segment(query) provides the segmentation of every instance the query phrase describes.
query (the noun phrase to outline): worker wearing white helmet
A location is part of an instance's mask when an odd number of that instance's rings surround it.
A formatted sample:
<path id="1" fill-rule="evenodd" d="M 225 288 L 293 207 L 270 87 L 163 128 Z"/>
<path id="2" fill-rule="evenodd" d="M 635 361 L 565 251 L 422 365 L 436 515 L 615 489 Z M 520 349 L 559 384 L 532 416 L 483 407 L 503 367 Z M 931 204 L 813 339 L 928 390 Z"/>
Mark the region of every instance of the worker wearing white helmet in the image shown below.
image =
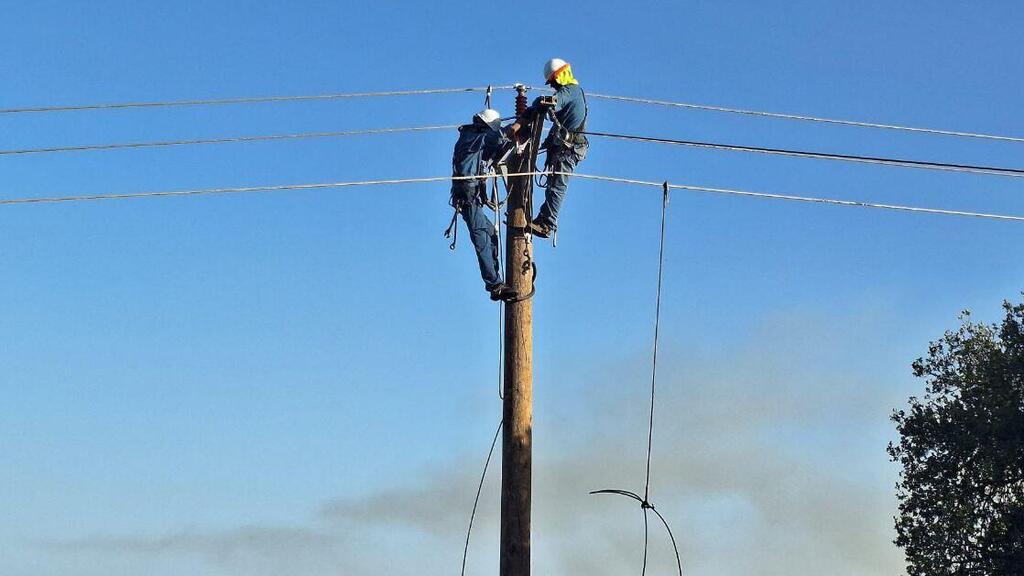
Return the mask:
<path id="1" fill-rule="evenodd" d="M 558 215 L 567 190 L 569 176 L 560 173 L 570 173 L 574 171 L 578 163 L 584 159 L 588 150 L 588 142 L 584 134 L 588 111 L 584 92 L 575 78 L 569 63 L 559 58 L 553 58 L 544 65 L 543 73 L 546 83 L 554 89 L 554 125 L 543 145 L 547 152 L 545 169 L 553 173 L 548 178 L 545 193 L 545 200 L 531 225 L 532 234 L 546 238 L 556 229 Z M 539 97 L 531 109 L 544 104 L 544 99 Z M 511 127 L 512 132 L 518 131 L 518 123 Z"/>
<path id="2" fill-rule="evenodd" d="M 504 284 L 499 270 L 498 255 L 498 244 L 494 225 L 484 212 L 483 205 L 487 197 L 487 180 L 460 179 L 452 181 L 451 204 L 462 216 L 468 228 L 477 256 L 482 278 L 492 300 L 507 300 L 515 298 L 516 292 Z M 508 142 L 501 131 L 501 118 L 497 110 L 487 109 L 475 115 L 471 124 L 458 127 L 460 135 L 455 145 L 453 155 L 453 176 L 459 177 L 484 175 L 495 160 L 503 144 Z"/>

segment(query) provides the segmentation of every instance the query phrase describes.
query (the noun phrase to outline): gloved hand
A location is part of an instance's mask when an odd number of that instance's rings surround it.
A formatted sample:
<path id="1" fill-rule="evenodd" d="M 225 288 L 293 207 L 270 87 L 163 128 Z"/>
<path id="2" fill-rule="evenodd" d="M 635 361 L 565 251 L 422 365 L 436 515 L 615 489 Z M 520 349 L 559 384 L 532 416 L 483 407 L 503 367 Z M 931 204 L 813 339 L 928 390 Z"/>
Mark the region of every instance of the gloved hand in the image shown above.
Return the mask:
<path id="1" fill-rule="evenodd" d="M 534 108 L 555 106 L 556 102 L 556 98 L 553 96 L 538 96 L 533 103 Z"/>

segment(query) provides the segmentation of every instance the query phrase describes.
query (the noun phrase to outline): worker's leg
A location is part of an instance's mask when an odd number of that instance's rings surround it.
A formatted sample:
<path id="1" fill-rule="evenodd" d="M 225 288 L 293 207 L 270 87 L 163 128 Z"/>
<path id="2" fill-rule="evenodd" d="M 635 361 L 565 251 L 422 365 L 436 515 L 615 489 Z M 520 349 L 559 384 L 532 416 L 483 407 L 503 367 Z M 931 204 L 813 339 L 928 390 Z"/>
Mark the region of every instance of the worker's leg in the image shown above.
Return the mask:
<path id="1" fill-rule="evenodd" d="M 460 211 L 469 230 L 472 243 L 476 252 L 482 278 L 485 284 L 486 289 L 490 290 L 502 281 L 499 270 L 498 255 L 498 243 L 494 225 L 485 214 L 485 209 L 474 200 L 462 202 Z"/>
<path id="2" fill-rule="evenodd" d="M 571 149 L 551 149 L 548 153 L 552 155 L 548 165 L 552 172 L 557 172 L 547 177 L 547 184 L 545 192 L 545 200 L 538 213 L 535 220 L 548 226 L 552 229 L 557 228 L 557 220 L 560 209 L 565 197 L 569 179 L 568 175 L 559 173 L 572 173 L 580 161 L 585 157 L 587 147 L 578 147 Z"/>

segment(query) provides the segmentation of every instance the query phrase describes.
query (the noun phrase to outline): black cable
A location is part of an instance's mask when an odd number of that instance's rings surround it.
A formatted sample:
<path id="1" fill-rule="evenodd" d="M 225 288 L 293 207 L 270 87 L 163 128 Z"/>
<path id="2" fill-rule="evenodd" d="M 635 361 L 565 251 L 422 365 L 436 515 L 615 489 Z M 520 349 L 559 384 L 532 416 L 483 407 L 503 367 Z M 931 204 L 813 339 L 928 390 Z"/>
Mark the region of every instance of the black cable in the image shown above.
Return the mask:
<path id="1" fill-rule="evenodd" d="M 1024 177 L 1024 169 L 960 164 L 854 155 L 739 145 L 642 136 L 588 131 L 581 133 L 592 136 L 656 143 L 668 144 L 724 150 L 770 154 L 809 158 L 888 165 L 893 166 L 948 171 L 964 172 L 1014 177 Z"/>
<path id="2" fill-rule="evenodd" d="M 465 542 L 461 574 L 465 576 L 466 565 L 471 534 L 482 489 L 490 462 L 492 458 L 495 446 L 503 425 L 503 421 L 500 421 L 493 438 L 483 470 L 475 497 L 470 519 Z"/>
<path id="3" fill-rule="evenodd" d="M 642 574 L 645 572 L 646 568 L 648 537 L 647 539 L 647 510 L 653 511 L 660 519 L 667 531 L 677 560 L 678 575 L 682 576 L 681 558 L 674 535 L 667 521 L 653 505 L 646 501 L 637 494 L 626 490 L 610 489 L 604 490 L 596 490 L 588 493 L 592 495 L 607 494 L 624 496 L 633 499 L 640 503 L 645 515 L 644 561 Z"/>
<path id="4" fill-rule="evenodd" d="M 666 219 L 669 196 L 669 186 L 667 180 L 663 185 L 663 197 L 660 236 L 658 276 L 656 296 L 656 307 L 652 367 L 648 442 L 647 449 L 646 477 L 645 482 L 644 499 L 645 503 L 649 496 L 651 461 L 654 415 L 659 336 L 660 332 L 660 313 L 663 273 Z"/>
<path id="5" fill-rule="evenodd" d="M 663 276 L 665 233 L 670 184 L 666 180 L 662 185 L 663 192 L 662 215 L 659 249 L 659 261 L 652 366 L 649 424 L 646 460 L 645 487 L 643 497 L 633 492 L 619 489 L 608 489 L 592 491 L 589 494 L 608 494 L 624 496 L 638 501 L 644 514 L 644 531 L 643 560 L 641 576 L 645 576 L 647 567 L 649 538 L 648 510 L 654 511 L 664 525 L 670 537 L 671 542 L 677 561 L 678 575 L 682 576 L 681 558 L 675 538 L 666 520 L 649 501 L 649 496 L 653 431 L 657 367 L 659 334 L 660 330 L 660 310 Z"/>
<path id="6" fill-rule="evenodd" d="M 681 559 L 677 544 L 672 531 L 667 521 L 660 513 L 657 509 L 652 506 L 650 508 L 659 518 L 668 532 L 675 554 L 677 562 L 677 566 L 680 576 L 682 575 Z"/>

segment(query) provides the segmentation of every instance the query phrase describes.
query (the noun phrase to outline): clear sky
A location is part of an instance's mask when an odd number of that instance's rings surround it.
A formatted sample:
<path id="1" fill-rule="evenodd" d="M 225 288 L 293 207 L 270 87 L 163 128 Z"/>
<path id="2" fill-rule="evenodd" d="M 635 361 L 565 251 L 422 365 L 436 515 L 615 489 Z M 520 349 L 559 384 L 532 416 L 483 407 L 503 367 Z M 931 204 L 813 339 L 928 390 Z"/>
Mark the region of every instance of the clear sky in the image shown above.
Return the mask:
<path id="1" fill-rule="evenodd" d="M 447 185 L 441 184 L 0 207 L 0 573 L 21 576 L 451 574 L 458 570 L 475 481 L 501 411 L 496 395 L 497 307 L 486 299 L 467 241 L 452 255 L 441 235 L 449 216 Z M 0 107 L 540 83 L 541 66 L 551 56 L 568 59 L 586 91 L 1022 136 L 1024 6 L 1017 2 L 559 2 L 548 5 L 440 2 L 3 2 Z M 687 574 L 894 574 L 902 569 L 901 554 L 891 545 L 896 471 L 883 450 L 893 433 L 887 414 L 923 387 L 910 376 L 910 363 L 968 307 L 982 320 L 996 320 L 1002 299 L 1020 299 L 1024 224 L 728 197 L 676 191 L 670 204 L 652 498 L 677 531 Z M 624 501 L 586 496 L 592 488 L 642 488 L 646 399 L 657 261 L 659 190 L 575 180 L 563 210 L 558 248 L 539 242 L 535 323 L 535 568 L 538 573 L 628 573 L 640 569 L 640 511 Z M 3 198 L 447 175 L 455 132 L 0 158 Z M 1024 215 L 1024 180 L 595 140 L 580 172 L 700 185 Z M 232 106 L 0 116 L 0 149 L 466 122 L 484 103 L 474 94 Z M 1023 145 L 783 121 L 592 100 L 589 125 L 595 130 L 1022 168 Z M 470 558 L 471 574 L 496 572 L 497 467 L 486 485 Z M 672 573 L 670 553 L 662 536 L 653 538 L 653 573 Z M 514 95 L 502 91 L 495 104 L 509 115 Z"/>

